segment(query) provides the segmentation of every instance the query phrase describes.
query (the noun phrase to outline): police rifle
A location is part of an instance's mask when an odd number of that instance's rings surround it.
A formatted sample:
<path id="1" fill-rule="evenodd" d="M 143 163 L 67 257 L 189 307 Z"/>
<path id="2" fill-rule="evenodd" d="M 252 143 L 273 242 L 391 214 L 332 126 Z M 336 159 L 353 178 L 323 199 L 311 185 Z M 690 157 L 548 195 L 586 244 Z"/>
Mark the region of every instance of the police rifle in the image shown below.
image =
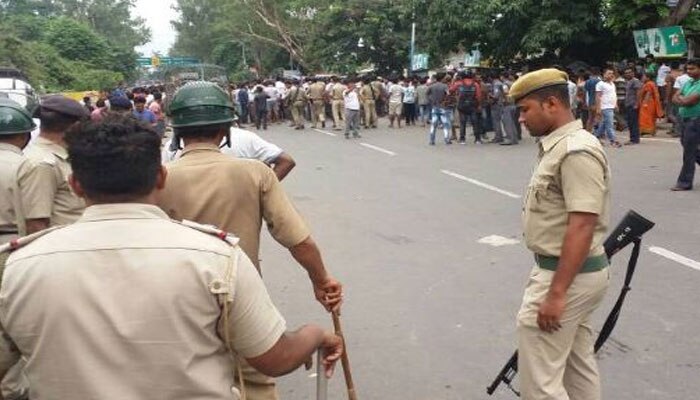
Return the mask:
<path id="1" fill-rule="evenodd" d="M 625 217 L 605 241 L 604 247 L 608 260 L 632 242 L 633 248 L 628 264 L 623 286 L 616 302 L 605 322 L 594 345 L 594 352 L 598 351 L 609 337 L 616 324 L 627 293 L 631 290 L 630 284 L 635 271 L 641 247 L 641 241 L 642 235 L 651 229 L 655 224 L 634 211 L 630 210 Z M 501 383 L 505 384 L 519 397 L 519 392 L 513 388 L 512 383 L 518 371 L 518 354 L 516 350 L 494 380 L 487 388 L 487 394 L 492 395 Z"/>

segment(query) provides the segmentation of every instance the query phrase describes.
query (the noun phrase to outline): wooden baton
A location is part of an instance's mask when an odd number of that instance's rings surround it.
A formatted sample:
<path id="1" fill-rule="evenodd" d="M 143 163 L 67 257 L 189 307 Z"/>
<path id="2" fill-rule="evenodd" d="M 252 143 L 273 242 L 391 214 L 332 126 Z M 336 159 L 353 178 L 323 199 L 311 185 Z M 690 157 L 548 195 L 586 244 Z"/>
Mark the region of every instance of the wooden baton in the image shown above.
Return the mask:
<path id="1" fill-rule="evenodd" d="M 355 389 L 351 371 L 347 348 L 347 342 L 344 337 L 341 326 L 340 318 L 337 312 L 333 311 L 332 315 L 335 333 L 343 339 L 344 349 L 343 353 L 341 357 L 341 362 L 345 380 L 348 393 L 348 400 L 357 400 L 357 396 L 355 392 Z"/>

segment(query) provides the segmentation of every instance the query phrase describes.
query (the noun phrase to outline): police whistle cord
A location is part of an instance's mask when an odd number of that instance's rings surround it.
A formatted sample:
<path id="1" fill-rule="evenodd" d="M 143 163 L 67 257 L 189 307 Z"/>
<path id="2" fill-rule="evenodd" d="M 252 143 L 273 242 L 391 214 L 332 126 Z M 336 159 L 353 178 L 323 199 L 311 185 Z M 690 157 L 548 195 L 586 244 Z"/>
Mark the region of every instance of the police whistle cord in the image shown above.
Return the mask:
<path id="1" fill-rule="evenodd" d="M 347 343 L 343 335 L 340 318 L 337 312 L 333 311 L 332 314 L 334 329 L 336 335 L 340 336 L 343 341 L 344 346 L 344 350 L 341 357 L 341 362 L 347 389 L 348 393 L 348 400 L 357 400 L 357 396 L 355 390 L 354 384 L 351 371 L 347 348 Z"/>
<path id="2" fill-rule="evenodd" d="M 632 242 L 633 247 L 627 268 L 623 286 L 615 304 L 608 316 L 594 344 L 594 350 L 596 354 L 609 337 L 617 323 L 626 295 L 631 289 L 630 285 L 636 268 L 641 248 L 641 236 L 652 228 L 655 224 L 635 212 L 630 210 L 622 221 L 605 241 L 604 246 L 608 259 Z M 520 393 L 511 385 L 518 371 L 518 353 L 516 350 L 494 380 L 487 388 L 487 394 L 492 395 L 500 384 L 503 383 L 520 398 Z"/>

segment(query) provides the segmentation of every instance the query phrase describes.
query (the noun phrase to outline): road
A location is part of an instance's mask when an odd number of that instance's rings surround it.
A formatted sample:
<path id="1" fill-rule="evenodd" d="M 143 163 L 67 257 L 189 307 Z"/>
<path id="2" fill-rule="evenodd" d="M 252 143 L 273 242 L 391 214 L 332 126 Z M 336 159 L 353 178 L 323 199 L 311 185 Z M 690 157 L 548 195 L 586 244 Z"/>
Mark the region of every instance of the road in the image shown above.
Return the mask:
<path id="1" fill-rule="evenodd" d="M 346 294 L 343 321 L 359 399 L 406 399 L 410 400 L 487 399 L 485 389 L 515 349 L 515 317 L 533 259 L 521 241 L 521 198 L 530 175 L 537 149 L 533 139 L 527 138 L 519 146 L 477 145 L 428 146 L 424 128 L 390 129 L 382 118 L 379 129 L 363 130 L 361 139 L 347 140 L 330 130 L 295 131 L 285 125 L 274 125 L 260 135 L 286 149 L 299 164 L 283 183 L 290 197 L 309 223 L 331 272 L 344 283 Z M 680 166 L 681 147 L 674 139 L 648 139 L 638 146 L 607 150 L 613 171 L 612 226 L 631 208 L 658 224 L 644 239 L 644 247 L 634 281 L 617 328 L 599 356 L 605 398 L 618 400 L 695 398 L 700 387 L 700 320 L 697 306 L 700 302 L 700 191 L 670 193 Z M 308 321 L 331 327 L 330 319 L 313 299 L 309 280 L 284 249 L 263 232 L 262 269 L 270 293 L 292 328 Z M 314 399 L 315 383 L 309 372 L 300 370 L 278 381 L 283 399 Z M 595 316 L 595 327 L 600 327 L 619 292 L 630 249 L 614 257 L 609 295 Z M 340 369 L 330 386 L 330 399 L 346 399 Z M 500 235 L 501 247 L 478 242 L 491 235 Z M 501 388 L 493 399 L 512 399 L 514 395 Z"/>

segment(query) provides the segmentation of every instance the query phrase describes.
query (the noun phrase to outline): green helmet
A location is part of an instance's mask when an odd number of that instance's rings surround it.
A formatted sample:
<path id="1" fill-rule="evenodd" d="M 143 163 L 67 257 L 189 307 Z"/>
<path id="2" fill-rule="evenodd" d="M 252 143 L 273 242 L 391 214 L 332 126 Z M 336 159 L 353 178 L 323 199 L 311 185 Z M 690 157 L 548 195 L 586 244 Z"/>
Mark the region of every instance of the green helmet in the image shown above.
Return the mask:
<path id="1" fill-rule="evenodd" d="M 179 88 L 175 93 L 168 108 L 168 115 L 171 119 L 173 128 L 201 126 L 208 125 L 220 124 L 234 121 L 235 114 L 233 105 L 229 97 L 226 92 L 214 83 L 202 81 L 188 83 Z"/>
<path id="2" fill-rule="evenodd" d="M 10 135 L 26 133 L 33 131 L 36 127 L 30 114 L 23 106 L 16 102 L 7 98 L 0 98 L 0 135 Z"/>

